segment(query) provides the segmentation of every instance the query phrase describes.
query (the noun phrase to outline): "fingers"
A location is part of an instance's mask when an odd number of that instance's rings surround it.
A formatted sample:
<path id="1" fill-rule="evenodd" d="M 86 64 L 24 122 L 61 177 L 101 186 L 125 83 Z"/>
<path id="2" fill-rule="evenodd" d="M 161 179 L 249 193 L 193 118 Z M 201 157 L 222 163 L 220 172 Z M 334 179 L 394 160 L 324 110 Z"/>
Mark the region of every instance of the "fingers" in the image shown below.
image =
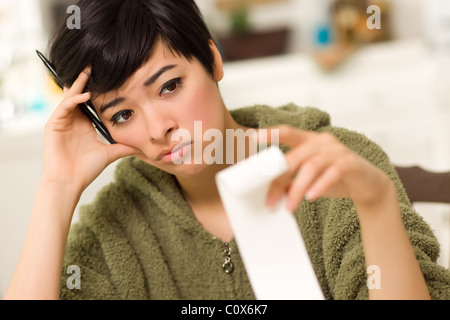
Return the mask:
<path id="1" fill-rule="evenodd" d="M 306 199 L 309 201 L 315 201 L 329 190 L 330 188 L 338 183 L 342 175 L 341 169 L 337 166 L 331 166 L 326 169 L 324 173 L 316 180 L 312 186 L 310 186 L 306 195 Z M 295 203 L 291 204 L 295 206 Z M 298 206 L 299 202 L 297 205 Z M 290 209 L 293 210 L 295 209 Z"/>
<path id="2" fill-rule="evenodd" d="M 88 66 L 80 73 L 78 77 L 69 90 L 68 96 L 69 94 L 69 96 L 77 94 L 82 93 L 86 85 L 91 73 L 91 67 Z"/>
<path id="3" fill-rule="evenodd" d="M 291 183 L 292 172 L 286 172 L 279 177 L 273 180 L 269 188 L 269 190 L 267 194 L 266 202 L 266 206 L 270 207 L 274 207 L 283 197 L 288 191 L 289 186 Z"/>
<path id="4" fill-rule="evenodd" d="M 292 150 L 285 156 L 286 161 L 288 165 L 288 169 L 285 173 L 273 180 L 269 188 L 267 200 L 266 204 L 271 207 L 280 201 L 286 193 L 287 188 L 291 189 L 293 181 L 302 181 L 306 179 L 305 181 L 310 181 L 315 175 L 311 174 L 316 171 L 313 166 L 313 170 L 309 170 L 310 164 L 308 164 L 308 160 L 320 151 L 321 147 L 314 139 Z M 290 191 L 290 194 L 301 191 L 305 188 L 300 188 L 296 185 L 295 191 Z M 320 157 L 317 157 L 316 162 L 320 161 Z"/>
<path id="5" fill-rule="evenodd" d="M 86 102 L 91 98 L 91 94 L 89 92 L 83 93 L 85 87 L 91 73 L 91 68 L 92 67 L 88 66 L 80 73 L 78 77 L 70 88 L 66 87 L 63 88 L 64 92 L 64 98 L 58 107 L 55 112 L 55 116 L 59 116 L 61 117 L 66 116 L 76 108 L 80 104 Z"/>
<path id="6" fill-rule="evenodd" d="M 91 74 L 91 68 L 92 67 L 88 66 L 81 72 L 75 81 L 70 88 L 66 87 L 62 88 L 64 89 L 64 94 L 65 98 L 67 98 L 78 94 L 83 93 L 83 91 Z"/>
<path id="7" fill-rule="evenodd" d="M 79 104 L 86 102 L 91 98 L 91 93 L 87 92 L 87 93 L 78 94 L 70 97 L 68 97 L 63 100 L 55 111 L 53 115 L 54 117 L 58 117 L 60 118 L 68 116 L 68 115 L 76 109 Z"/>
<path id="8" fill-rule="evenodd" d="M 286 156 L 289 169 L 286 173 L 273 180 L 269 189 L 266 201 L 266 205 L 270 207 L 275 206 L 284 196 L 288 196 L 286 206 L 292 212 L 301 202 L 305 198 L 312 201 L 327 193 L 342 177 L 345 166 L 346 155 L 350 154 L 349 150 L 330 134 L 322 134 L 302 131 L 285 126 L 280 128 L 280 143 L 292 146 L 292 149 Z"/>
<path id="9" fill-rule="evenodd" d="M 318 156 L 315 156 L 304 164 L 293 181 L 291 185 L 287 194 L 287 205 L 288 210 L 294 210 L 301 202 L 305 196 L 309 199 L 310 194 L 309 193 L 310 188 L 326 169 L 330 164 L 332 162 L 331 159 Z"/>
<path id="10" fill-rule="evenodd" d="M 330 186 L 330 182 L 327 176 L 323 177 L 324 173 L 328 173 L 329 168 L 333 167 L 335 158 L 313 153 L 314 154 L 307 158 L 299 166 L 298 170 L 291 170 L 274 180 L 271 185 L 268 192 L 268 197 L 266 203 L 267 206 L 272 207 L 282 199 L 286 194 L 287 198 L 286 207 L 291 211 L 298 207 L 301 202 L 304 198 L 311 201 L 316 200 L 318 195 L 322 195 L 324 186 Z M 319 185 L 316 184 L 320 181 Z"/>

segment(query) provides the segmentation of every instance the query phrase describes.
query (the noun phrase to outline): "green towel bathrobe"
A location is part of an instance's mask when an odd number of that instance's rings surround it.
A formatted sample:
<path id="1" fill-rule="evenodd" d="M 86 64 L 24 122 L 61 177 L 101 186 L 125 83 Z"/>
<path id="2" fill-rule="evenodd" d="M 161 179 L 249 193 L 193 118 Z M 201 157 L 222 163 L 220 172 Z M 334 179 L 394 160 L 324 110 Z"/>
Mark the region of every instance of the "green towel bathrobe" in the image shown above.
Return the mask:
<path id="1" fill-rule="evenodd" d="M 255 299 L 237 247 L 234 240 L 229 243 L 234 270 L 231 274 L 225 273 L 222 267 L 225 258 L 223 243 L 209 233 L 199 224 L 181 193 L 175 177 L 135 158 L 131 157 L 121 160 L 117 167 L 114 181 L 101 190 L 93 203 L 81 209 L 79 221 L 72 226 L 67 244 L 61 281 L 61 298 L 66 299 Z M 359 224 L 357 214 L 351 200 L 322 198 L 314 202 L 304 201 L 295 213 L 304 241 L 323 292 L 327 299 L 368 299 L 367 277 Z M 287 124 L 305 130 L 332 133 L 343 143 L 387 173 L 396 185 L 405 226 L 428 285 L 432 299 L 450 299 L 450 272 L 436 263 L 439 253 L 439 245 L 429 226 L 412 208 L 397 175 L 384 152 L 375 144 L 360 134 L 331 126 L 328 114 L 313 108 L 300 108 L 294 105 L 287 105 L 279 108 L 257 106 L 230 111 L 233 117 L 239 124 L 249 127 L 263 128 L 281 124 Z M 71 265 L 79 266 L 81 288 L 68 289 L 67 282 L 71 275 L 66 269 Z"/>

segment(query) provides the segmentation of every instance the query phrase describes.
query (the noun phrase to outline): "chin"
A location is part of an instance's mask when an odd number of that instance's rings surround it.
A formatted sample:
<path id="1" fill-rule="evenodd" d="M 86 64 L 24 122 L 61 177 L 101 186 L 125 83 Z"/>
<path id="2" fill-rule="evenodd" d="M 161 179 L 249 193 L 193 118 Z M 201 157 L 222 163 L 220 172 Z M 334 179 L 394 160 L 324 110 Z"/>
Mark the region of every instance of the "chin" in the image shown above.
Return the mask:
<path id="1" fill-rule="evenodd" d="M 176 176 L 185 177 L 194 177 L 199 174 L 205 171 L 210 165 L 203 163 L 199 164 L 185 163 L 176 164 L 171 162 L 162 162 L 155 160 L 151 160 L 144 156 L 137 156 L 140 160 L 150 165 L 168 173 Z"/>
<path id="2" fill-rule="evenodd" d="M 180 165 L 172 164 L 159 167 L 162 170 L 174 175 L 178 177 L 183 177 L 185 178 L 190 177 L 194 177 L 200 174 L 212 166 L 204 163 L 202 164 L 178 164 Z"/>
<path id="3" fill-rule="evenodd" d="M 144 154 L 141 154 L 137 157 L 144 162 L 163 171 L 181 178 L 194 178 L 200 174 L 218 170 L 217 165 L 213 162 L 207 163 L 203 158 L 204 148 L 201 149 L 201 156 L 192 152 L 194 147 L 192 145 L 190 149 L 184 149 L 181 153 L 173 155 L 173 158 L 168 158 L 166 157 L 160 160 L 149 157 Z"/>

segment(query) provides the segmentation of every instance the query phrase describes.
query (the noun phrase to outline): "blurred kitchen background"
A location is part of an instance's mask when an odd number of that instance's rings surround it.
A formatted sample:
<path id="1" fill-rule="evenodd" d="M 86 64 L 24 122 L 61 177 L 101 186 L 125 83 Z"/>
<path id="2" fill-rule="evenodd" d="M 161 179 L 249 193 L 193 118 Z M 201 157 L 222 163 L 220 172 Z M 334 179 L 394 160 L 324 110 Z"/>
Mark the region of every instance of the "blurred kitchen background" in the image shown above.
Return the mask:
<path id="1" fill-rule="evenodd" d="M 394 164 L 400 166 L 418 165 L 433 172 L 450 172 L 450 0 L 196 0 L 223 54 L 225 61 L 225 77 L 220 86 L 225 102 L 230 109 L 255 104 L 267 104 L 275 107 L 292 102 L 302 106 L 314 106 L 329 112 L 334 125 L 341 126 L 363 133 L 383 147 Z M 18 259 L 25 236 L 34 196 L 40 177 L 42 162 L 43 128 L 50 114 L 61 99 L 61 94 L 36 56 L 35 48 L 46 53 L 49 36 L 57 20 L 63 18 L 67 7 L 77 1 L 53 0 L 0 0 L 0 173 L 0 297 L 3 297 Z M 415 202 L 415 207 L 434 230 L 440 242 L 442 251 L 438 262 L 448 268 L 450 260 L 450 207 L 447 203 Z M 114 163 L 87 189 L 79 204 L 90 203 L 99 188 L 110 181 L 114 167 Z M 450 193 L 450 188 L 441 191 Z"/>

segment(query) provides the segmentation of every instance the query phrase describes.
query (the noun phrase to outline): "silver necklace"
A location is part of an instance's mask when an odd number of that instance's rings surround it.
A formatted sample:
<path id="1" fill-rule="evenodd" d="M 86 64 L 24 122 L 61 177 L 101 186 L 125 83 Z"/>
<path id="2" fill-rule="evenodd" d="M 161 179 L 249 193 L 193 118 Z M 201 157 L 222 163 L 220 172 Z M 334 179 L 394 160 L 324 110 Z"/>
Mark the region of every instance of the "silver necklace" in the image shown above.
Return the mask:
<path id="1" fill-rule="evenodd" d="M 233 272 L 234 268 L 234 266 L 231 259 L 231 249 L 228 242 L 227 244 L 226 242 L 224 243 L 223 244 L 224 254 L 225 260 L 222 266 L 223 269 L 226 274 L 230 274 Z"/>

